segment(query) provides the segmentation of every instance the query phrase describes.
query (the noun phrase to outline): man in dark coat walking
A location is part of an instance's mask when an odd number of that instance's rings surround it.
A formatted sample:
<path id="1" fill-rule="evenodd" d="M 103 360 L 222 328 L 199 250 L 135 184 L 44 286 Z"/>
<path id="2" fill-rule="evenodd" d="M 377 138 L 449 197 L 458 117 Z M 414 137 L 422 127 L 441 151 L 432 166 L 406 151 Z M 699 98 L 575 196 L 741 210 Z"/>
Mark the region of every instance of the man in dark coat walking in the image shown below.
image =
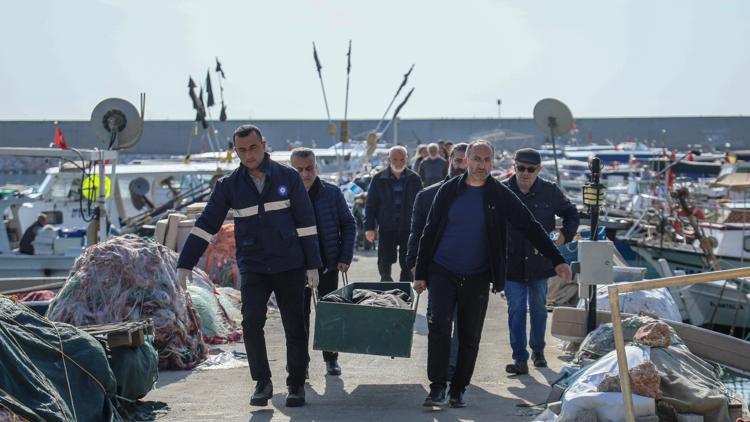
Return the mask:
<path id="1" fill-rule="evenodd" d="M 428 306 L 430 310 L 428 317 L 428 377 L 431 381 L 430 392 L 424 403 L 425 407 L 445 405 L 450 347 L 451 320 L 456 306 L 459 341 L 459 350 L 455 373 L 451 381 L 450 407 L 464 407 L 464 390 L 470 383 L 476 360 L 489 297 L 490 284 L 495 291 L 502 290 L 505 284 L 507 227 L 513 226 L 525 234 L 534 246 L 554 263 L 556 273 L 564 279 L 571 279 L 571 270 L 544 230 L 518 198 L 506 187 L 490 176 L 494 157 L 494 148 L 487 141 L 474 141 L 467 150 L 468 172 L 446 182 L 440 187 L 434 200 L 419 245 L 415 275 L 414 289 L 419 293 L 429 288 Z"/>
<path id="2" fill-rule="evenodd" d="M 532 351 L 531 359 L 535 367 L 546 367 L 547 363 L 544 354 L 547 313 L 546 302 L 548 278 L 555 275 L 552 262 L 530 244 L 523 232 L 510 227 L 509 234 L 508 272 L 505 288 L 505 294 L 508 304 L 508 317 L 510 341 L 513 352 L 513 363 L 506 366 L 506 372 L 513 374 L 528 374 L 528 358 L 526 329 L 527 302 L 530 319 L 529 345 Z M 559 246 L 572 240 L 579 226 L 579 216 L 576 208 L 555 184 L 542 178 L 538 177 L 541 169 L 541 157 L 537 150 L 525 148 L 516 151 L 514 163 L 515 175 L 503 182 L 505 186 L 514 192 Z M 555 215 L 562 217 L 562 226 L 560 230 L 555 229 Z"/>
<path id="3" fill-rule="evenodd" d="M 407 150 L 401 146 L 393 146 L 389 153 L 389 167 L 374 175 L 367 193 L 365 215 L 366 219 L 365 226 L 367 240 L 371 242 L 375 240 L 375 229 L 378 228 L 378 265 L 381 281 L 393 281 L 391 274 L 392 264 L 398 260 L 401 269 L 399 281 L 412 281 L 412 275 L 406 260 L 412 210 L 417 193 L 422 189 L 422 183 L 420 177 L 406 166 Z"/>
<path id="4" fill-rule="evenodd" d="M 317 287 L 318 298 L 338 289 L 338 272 L 347 272 L 352 260 L 356 227 L 354 219 L 341 191 L 337 186 L 321 180 L 318 176 L 318 168 L 313 150 L 306 148 L 296 148 L 291 153 L 291 164 L 299 173 L 312 202 L 317 223 L 317 230 L 323 267 L 319 269 L 319 283 Z M 323 356 L 326 366 L 328 375 L 337 376 L 341 374 L 341 369 L 338 363 L 338 353 L 324 351 Z M 305 312 L 305 321 L 308 332 L 310 319 L 312 287 L 308 287 L 306 291 Z"/>

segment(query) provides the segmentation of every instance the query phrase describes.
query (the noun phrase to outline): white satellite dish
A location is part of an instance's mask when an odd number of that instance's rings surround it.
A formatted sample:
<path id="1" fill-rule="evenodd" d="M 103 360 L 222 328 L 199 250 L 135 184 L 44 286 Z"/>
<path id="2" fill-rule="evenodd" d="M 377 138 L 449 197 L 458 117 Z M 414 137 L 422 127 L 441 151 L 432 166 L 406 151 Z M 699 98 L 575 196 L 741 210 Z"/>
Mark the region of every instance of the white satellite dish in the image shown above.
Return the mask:
<path id="1" fill-rule="evenodd" d="M 533 114 L 537 126 L 545 133 L 549 134 L 553 149 L 553 153 L 555 164 L 555 170 L 558 186 L 560 185 L 560 179 L 557 161 L 557 157 L 555 137 L 562 136 L 570 132 L 573 126 L 573 117 L 569 108 L 559 100 L 551 98 L 541 99 L 535 106 Z"/>
<path id="2" fill-rule="evenodd" d="M 92 112 L 91 119 L 92 129 L 96 138 L 100 140 L 108 149 L 117 150 L 122 150 L 131 148 L 137 144 L 143 132 L 143 118 L 134 105 L 127 101 L 119 98 L 109 98 L 102 101 L 96 106 Z M 142 96 L 142 106 L 144 99 Z"/>
<path id="3" fill-rule="evenodd" d="M 548 98 L 539 101 L 535 106 L 533 114 L 535 122 L 540 129 L 546 133 L 550 133 L 558 137 L 569 133 L 573 126 L 573 117 L 571 112 L 567 106 L 562 102 L 556 99 Z"/>

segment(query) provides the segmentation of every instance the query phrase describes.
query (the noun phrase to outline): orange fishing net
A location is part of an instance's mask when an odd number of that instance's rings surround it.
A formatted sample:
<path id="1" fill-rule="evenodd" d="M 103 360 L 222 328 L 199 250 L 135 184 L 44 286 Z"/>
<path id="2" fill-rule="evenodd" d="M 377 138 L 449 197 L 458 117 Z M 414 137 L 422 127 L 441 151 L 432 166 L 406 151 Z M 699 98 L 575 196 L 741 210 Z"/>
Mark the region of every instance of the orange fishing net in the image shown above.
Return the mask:
<path id="1" fill-rule="evenodd" d="M 234 235 L 234 223 L 224 224 L 209 244 L 204 256 L 199 265 L 209 276 L 209 278 L 215 285 L 223 287 L 231 287 L 240 290 L 240 277 L 238 267 L 236 261 L 236 245 Z"/>

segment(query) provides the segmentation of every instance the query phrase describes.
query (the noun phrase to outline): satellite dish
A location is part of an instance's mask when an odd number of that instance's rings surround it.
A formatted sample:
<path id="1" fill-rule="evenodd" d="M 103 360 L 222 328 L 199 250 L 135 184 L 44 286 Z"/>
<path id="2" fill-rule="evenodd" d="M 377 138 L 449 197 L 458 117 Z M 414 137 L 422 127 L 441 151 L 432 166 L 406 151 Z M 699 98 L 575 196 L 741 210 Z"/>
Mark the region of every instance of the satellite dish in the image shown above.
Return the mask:
<path id="1" fill-rule="evenodd" d="M 147 195 L 150 189 L 149 182 L 145 178 L 141 177 L 137 177 L 131 181 L 129 185 L 129 189 L 131 193 L 135 193 L 139 195 Z"/>
<path id="2" fill-rule="evenodd" d="M 129 190 L 131 198 L 133 205 L 137 210 L 141 210 L 144 206 L 148 205 L 151 209 L 153 206 L 146 196 L 150 189 L 149 183 L 145 178 L 141 177 L 137 177 L 129 183 Z"/>
<path id="3" fill-rule="evenodd" d="M 539 101 L 535 106 L 533 114 L 535 122 L 540 129 L 546 133 L 550 133 L 558 137 L 569 133 L 573 126 L 573 117 L 571 112 L 567 106 L 559 100 L 551 98 L 547 98 Z"/>
<path id="4" fill-rule="evenodd" d="M 544 133 L 548 133 L 553 147 L 553 154 L 555 165 L 555 171 L 558 186 L 561 186 L 557 157 L 555 138 L 569 133 L 573 126 L 573 118 L 572 114 L 567 106 L 557 99 L 548 98 L 539 101 L 535 106 L 533 114 L 536 124 Z"/>
<path id="5" fill-rule="evenodd" d="M 91 116 L 92 129 L 96 137 L 110 149 L 117 150 L 129 149 L 136 145 L 140 139 L 143 131 L 143 120 L 136 107 L 127 101 L 119 98 L 109 98 L 100 102 L 94 109 Z"/>

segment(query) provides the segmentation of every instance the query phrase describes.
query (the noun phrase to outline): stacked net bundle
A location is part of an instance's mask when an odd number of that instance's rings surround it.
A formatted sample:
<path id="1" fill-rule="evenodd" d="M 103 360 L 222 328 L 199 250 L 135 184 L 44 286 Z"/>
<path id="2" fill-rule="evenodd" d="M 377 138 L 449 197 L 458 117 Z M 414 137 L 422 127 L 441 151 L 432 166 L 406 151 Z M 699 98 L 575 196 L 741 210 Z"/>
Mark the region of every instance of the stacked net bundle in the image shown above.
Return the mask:
<path id="1" fill-rule="evenodd" d="M 199 264 L 199 265 L 208 275 L 210 280 L 218 286 L 227 287 L 240 288 L 240 277 L 238 267 L 236 261 L 236 245 L 234 235 L 234 223 L 224 224 L 209 244 L 204 255 Z"/>
<path id="2" fill-rule="evenodd" d="M 231 304 L 229 309 L 225 304 L 227 300 L 222 300 L 222 294 L 209 279 L 207 274 L 201 270 L 195 269 L 193 273 L 192 282 L 188 287 L 188 291 L 201 321 L 203 337 L 205 341 L 211 344 L 219 344 L 236 341 L 242 338 L 242 332 L 233 312 L 237 309 Z M 232 290 L 231 288 L 221 288 Z"/>
<path id="3" fill-rule="evenodd" d="M 219 287 L 216 289 L 219 293 L 219 300 L 226 311 L 230 319 L 234 321 L 237 326 L 241 326 L 242 319 L 241 308 L 241 296 L 240 291 L 230 287 Z"/>
<path id="4" fill-rule="evenodd" d="M 69 323 L 76 326 L 136 321 L 152 317 L 155 327 L 154 345 L 159 353 L 159 367 L 163 369 L 190 369 L 206 358 L 208 349 L 201 334 L 201 323 L 190 296 L 186 294 L 176 282 L 176 253 L 161 244 L 132 235 L 123 235 L 89 247 L 76 261 L 71 275 L 50 306 L 47 315 L 48 319 Z"/>

